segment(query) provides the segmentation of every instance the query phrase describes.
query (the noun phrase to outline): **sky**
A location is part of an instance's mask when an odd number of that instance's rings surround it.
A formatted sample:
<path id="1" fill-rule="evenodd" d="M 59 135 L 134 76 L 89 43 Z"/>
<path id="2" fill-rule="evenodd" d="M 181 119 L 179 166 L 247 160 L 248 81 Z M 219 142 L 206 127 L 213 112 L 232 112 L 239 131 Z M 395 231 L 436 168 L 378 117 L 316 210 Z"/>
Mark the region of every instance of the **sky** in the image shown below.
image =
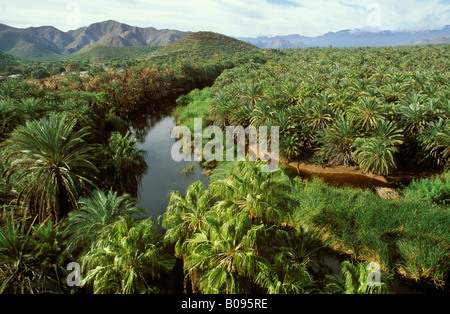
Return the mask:
<path id="1" fill-rule="evenodd" d="M 19 28 L 38 26 L 51 25 L 63 31 L 71 30 L 106 20 L 114 20 L 134 26 L 162 29 L 175 29 L 183 31 L 212 31 L 235 37 L 250 37 L 298 34 L 306 36 L 316 36 L 345 29 L 357 29 L 374 31 L 387 30 L 413 30 L 438 29 L 450 23 L 450 0 L 403 0 L 399 1 L 387 0 L 356 0 L 214 0 L 80 0 L 76 1 L 72 0 L 0 0 L 0 23 Z"/>

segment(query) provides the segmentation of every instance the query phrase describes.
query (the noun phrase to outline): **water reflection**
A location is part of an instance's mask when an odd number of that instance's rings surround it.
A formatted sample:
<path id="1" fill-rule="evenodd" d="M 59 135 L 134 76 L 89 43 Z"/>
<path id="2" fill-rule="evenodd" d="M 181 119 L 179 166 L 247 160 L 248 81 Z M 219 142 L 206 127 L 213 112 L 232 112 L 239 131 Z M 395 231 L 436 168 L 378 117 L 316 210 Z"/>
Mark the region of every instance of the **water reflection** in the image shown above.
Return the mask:
<path id="1" fill-rule="evenodd" d="M 194 167 L 193 171 L 188 174 L 183 174 L 184 169 L 192 164 L 191 162 L 176 162 L 172 160 L 171 153 L 172 146 L 176 143 L 175 139 L 171 138 L 171 131 L 176 125 L 175 120 L 172 114 L 172 107 L 167 106 L 162 110 L 151 114 L 145 113 L 135 115 L 129 120 L 132 125 L 132 132 L 139 141 L 138 148 L 147 151 L 147 156 L 146 160 L 149 167 L 147 175 L 143 178 L 139 192 L 138 206 L 146 209 L 148 216 L 155 220 L 166 211 L 168 205 L 170 192 L 176 190 L 185 193 L 189 185 L 197 181 L 203 182 L 206 188 L 208 178 L 201 173 L 205 170 L 197 163 L 193 163 Z"/>

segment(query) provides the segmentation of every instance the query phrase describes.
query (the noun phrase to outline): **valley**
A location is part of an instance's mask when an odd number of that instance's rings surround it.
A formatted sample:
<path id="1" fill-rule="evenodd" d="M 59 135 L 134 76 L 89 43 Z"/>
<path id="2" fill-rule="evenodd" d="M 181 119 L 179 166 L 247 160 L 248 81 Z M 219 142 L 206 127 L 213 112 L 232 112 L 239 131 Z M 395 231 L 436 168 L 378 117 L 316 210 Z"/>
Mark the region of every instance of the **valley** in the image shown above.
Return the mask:
<path id="1" fill-rule="evenodd" d="M 449 45 L 361 47 L 323 47 L 267 49 L 214 32 L 184 32 L 133 27 L 113 21 L 107 21 L 64 33 L 50 27 L 32 28 L 24 32 L 1 24 L 0 29 L 0 50 L 17 55 L 0 54 L 0 71 L 6 78 L 0 84 L 0 293 L 11 294 L 207 294 L 391 294 L 395 293 L 448 294 L 450 265 L 450 176 Z M 261 171 L 264 161 L 209 161 L 177 163 L 170 158 L 170 149 L 176 140 L 169 133 L 177 124 L 193 131 L 195 118 L 202 118 L 206 126 L 279 127 L 280 167 L 274 172 Z M 77 262 L 83 275 L 79 286 L 66 285 L 66 264 Z M 380 197 L 379 188 L 395 189 L 395 197 Z M 376 272 L 381 280 L 374 286 L 366 280 Z M 15 48 L 4 39 L 13 36 Z"/>

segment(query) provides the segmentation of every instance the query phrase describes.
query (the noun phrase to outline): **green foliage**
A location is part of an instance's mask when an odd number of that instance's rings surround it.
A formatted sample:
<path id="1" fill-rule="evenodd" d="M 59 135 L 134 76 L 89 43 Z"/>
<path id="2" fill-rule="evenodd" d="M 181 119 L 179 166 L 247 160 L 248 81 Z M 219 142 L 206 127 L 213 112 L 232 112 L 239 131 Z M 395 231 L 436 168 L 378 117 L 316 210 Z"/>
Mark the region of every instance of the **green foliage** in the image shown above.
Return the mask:
<path id="1" fill-rule="evenodd" d="M 82 49 L 70 55 L 70 59 L 77 60 L 89 60 L 92 62 L 106 62 L 116 60 L 124 60 L 137 59 L 143 57 L 147 57 L 151 53 L 158 49 L 159 47 L 148 46 L 136 47 L 124 47 L 102 46 L 95 46 L 93 47 L 87 46 Z"/>
<path id="2" fill-rule="evenodd" d="M 153 222 L 149 219 L 137 222 L 130 217 L 126 217 L 104 228 L 93 248 L 81 257 L 83 269 L 86 273 L 86 277 L 82 281 L 82 285 L 91 288 L 94 294 L 112 294 L 161 293 L 165 292 L 163 282 L 168 282 L 169 271 L 175 266 L 175 257 L 163 253 L 161 238 Z"/>
<path id="3" fill-rule="evenodd" d="M 447 172 L 441 176 L 443 177 L 437 176 L 434 178 L 417 180 L 413 180 L 403 191 L 405 198 L 411 201 L 423 201 L 429 203 L 433 203 L 446 206 L 450 204 L 450 172 Z"/>
<path id="4" fill-rule="evenodd" d="M 62 266 L 67 255 L 65 251 L 67 239 L 63 230 L 62 225 L 56 226 L 50 221 L 37 226 L 33 225 L 29 226 L 25 223 L 15 218 L 14 212 L 8 213 L 5 210 L 2 217 L 5 221 L 5 225 L 0 228 L 0 294 L 26 294 L 49 293 L 61 293 L 65 291 L 60 282 L 60 277 L 64 276 L 65 270 Z"/>
<path id="5" fill-rule="evenodd" d="M 410 196 L 415 187 L 404 197 L 399 200 L 383 200 L 369 191 L 364 191 L 331 187 L 319 180 L 315 180 L 311 182 L 297 182 L 294 192 L 300 204 L 294 211 L 295 220 L 301 225 L 305 225 L 327 231 L 332 247 L 341 251 L 350 252 L 356 257 L 367 261 L 379 263 L 384 271 L 395 269 L 398 265 L 402 265 L 403 275 L 416 280 L 430 280 L 441 286 L 450 269 L 447 261 L 450 235 L 447 227 L 450 220 L 449 212 L 446 207 L 435 205 L 414 199 Z M 413 273 L 412 269 L 421 270 Z"/>
<path id="6" fill-rule="evenodd" d="M 116 132 L 111 135 L 109 142 L 109 148 L 107 160 L 107 169 L 108 173 L 106 185 L 116 191 L 120 194 L 127 193 L 131 194 L 133 197 L 137 197 L 139 185 L 142 178 L 147 172 L 148 166 L 145 160 L 146 152 L 137 148 L 137 139 L 131 138 L 128 131 L 123 137 L 120 133 Z"/>
<path id="7" fill-rule="evenodd" d="M 11 55 L 7 54 L 3 52 L 0 52 L 0 73 L 5 72 L 7 67 L 15 66 L 19 65 L 20 59 L 17 58 Z"/>
<path id="8" fill-rule="evenodd" d="M 367 266 L 370 266 L 368 262 L 357 264 L 359 265 L 354 265 L 350 262 L 344 261 L 341 266 L 341 276 L 329 276 L 328 279 L 330 280 L 325 289 L 326 293 L 339 294 L 388 294 L 389 292 L 386 278 L 379 278 L 383 280 L 376 284 L 371 285 L 370 277 L 373 276 L 374 268 L 371 269 Z"/>
<path id="9" fill-rule="evenodd" d="M 135 207 L 135 200 L 128 195 L 119 195 L 115 192 L 111 191 L 107 194 L 101 191 L 94 191 L 90 197 L 85 198 L 81 198 L 78 202 L 79 209 L 69 213 L 68 218 L 68 231 L 71 235 L 70 246 L 72 250 L 80 248 L 89 249 L 101 232 L 105 227 L 114 223 L 124 217 L 134 215 L 143 214 L 143 210 Z"/>
<path id="10" fill-rule="evenodd" d="M 31 73 L 31 77 L 35 79 L 43 79 L 49 77 L 50 75 L 46 69 L 40 68 L 41 69 L 37 69 L 32 72 Z"/>
<path id="11" fill-rule="evenodd" d="M 174 111 L 174 115 L 178 124 L 188 127 L 193 133 L 194 129 L 194 118 L 200 118 L 204 119 L 209 118 L 209 113 L 211 100 L 214 94 L 214 90 L 211 88 L 207 88 L 200 90 L 196 89 L 192 91 L 187 95 L 179 97 L 177 101 L 179 105 Z"/>
<path id="12" fill-rule="evenodd" d="M 65 114 L 53 114 L 38 121 L 29 121 L 12 132 L 11 137 L 2 144 L 6 154 L 2 159 L 6 166 L 5 174 L 7 179 L 14 181 L 15 186 L 20 190 L 19 201 L 23 201 L 23 206 L 29 210 L 32 215 L 37 215 L 42 222 L 49 217 L 58 220 L 72 208 L 76 208 L 78 198 L 84 189 L 94 184 L 93 176 L 98 170 L 92 163 L 92 151 L 93 147 L 87 144 L 84 139 L 88 134 L 87 129 L 75 130 L 76 120 L 69 121 Z"/>
<path id="13" fill-rule="evenodd" d="M 307 152 L 316 150 L 324 162 L 333 165 L 358 165 L 363 170 L 387 175 L 395 170 L 398 162 L 412 166 L 431 166 L 435 169 L 441 170 L 448 166 L 449 155 L 447 135 L 448 105 L 448 86 L 445 82 L 448 76 L 441 71 L 448 67 L 448 61 L 443 56 L 448 52 L 448 46 L 424 47 L 396 47 L 369 49 L 358 48 L 344 49 L 288 49 L 277 55 L 267 55 L 267 62 L 259 64 L 247 63 L 223 72 L 215 83 L 216 92 L 211 104 L 211 117 L 217 125 L 277 125 L 286 129 L 281 133 L 282 155 L 289 160 L 295 159 L 305 161 L 319 156 Z M 297 125 L 307 125 L 312 132 L 313 141 L 308 146 L 303 145 L 304 131 Z M 364 152 L 378 150 L 380 162 L 376 165 L 363 158 Z M 356 159 L 355 153 L 355 142 L 356 138 L 361 138 L 360 143 L 366 143 Z M 404 64 L 415 65 L 409 67 Z"/>

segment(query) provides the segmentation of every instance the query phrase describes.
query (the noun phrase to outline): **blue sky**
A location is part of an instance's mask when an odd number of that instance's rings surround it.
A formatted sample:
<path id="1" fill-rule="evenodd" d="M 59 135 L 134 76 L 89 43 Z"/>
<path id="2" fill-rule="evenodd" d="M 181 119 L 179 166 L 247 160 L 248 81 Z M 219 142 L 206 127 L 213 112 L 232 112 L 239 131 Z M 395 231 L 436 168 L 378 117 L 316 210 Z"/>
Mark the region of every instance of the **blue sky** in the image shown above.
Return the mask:
<path id="1" fill-rule="evenodd" d="M 33 26 L 51 25 L 65 31 L 110 19 L 136 26 L 163 29 L 167 28 L 185 31 L 198 31 L 205 30 L 218 32 L 231 36 L 244 37 L 297 34 L 315 36 L 331 31 L 338 31 L 343 29 L 382 30 L 436 29 L 450 23 L 450 0 L 404 0 L 400 1 L 384 0 L 375 1 L 371 0 L 352 1 L 348 0 L 201 0 L 95 0 L 70 0 L 66 1 L 56 0 L 13 0 L 0 2 L 0 23 L 22 28 Z"/>

